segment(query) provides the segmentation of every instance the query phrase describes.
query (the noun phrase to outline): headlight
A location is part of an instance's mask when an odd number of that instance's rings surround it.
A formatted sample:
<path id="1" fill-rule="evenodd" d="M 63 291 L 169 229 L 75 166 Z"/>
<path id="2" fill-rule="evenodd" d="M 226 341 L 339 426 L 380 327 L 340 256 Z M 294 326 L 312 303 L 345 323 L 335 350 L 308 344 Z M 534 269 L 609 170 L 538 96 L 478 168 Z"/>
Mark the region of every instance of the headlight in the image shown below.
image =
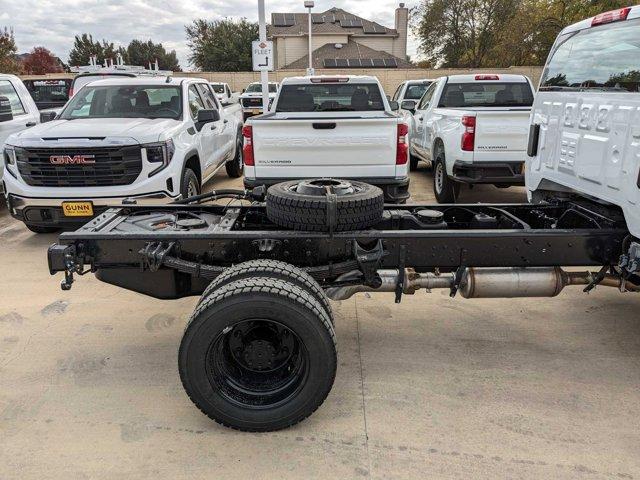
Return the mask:
<path id="1" fill-rule="evenodd" d="M 160 165 L 148 175 L 152 176 L 159 172 L 168 166 L 175 152 L 175 147 L 172 140 L 168 140 L 165 142 L 141 145 L 146 152 L 147 161 L 154 164 Z"/>
<path id="2" fill-rule="evenodd" d="M 15 165 L 16 163 L 16 156 L 15 149 L 11 147 L 5 147 L 4 151 L 5 163 L 8 165 Z"/>

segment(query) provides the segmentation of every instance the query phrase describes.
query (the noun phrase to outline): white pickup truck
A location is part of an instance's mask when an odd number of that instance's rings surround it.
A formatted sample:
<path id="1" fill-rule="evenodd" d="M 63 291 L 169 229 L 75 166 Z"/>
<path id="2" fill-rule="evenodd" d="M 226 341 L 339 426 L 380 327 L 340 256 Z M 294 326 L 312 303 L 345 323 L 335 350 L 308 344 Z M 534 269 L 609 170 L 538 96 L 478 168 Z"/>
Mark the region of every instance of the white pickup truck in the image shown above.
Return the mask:
<path id="1" fill-rule="evenodd" d="M 237 96 L 235 96 L 230 87 L 227 83 L 217 82 L 210 82 L 211 87 L 216 95 L 218 99 L 223 106 L 229 105 L 235 101 L 237 101 Z"/>
<path id="2" fill-rule="evenodd" d="M 239 98 L 240 103 L 243 111 L 243 120 L 245 121 L 250 117 L 264 113 L 263 108 L 262 83 L 258 82 L 250 83 L 243 91 Z M 273 105 L 273 102 L 278 92 L 279 84 L 275 82 L 270 82 L 268 86 L 269 108 Z"/>
<path id="3" fill-rule="evenodd" d="M 29 92 L 21 80 L 17 76 L 5 74 L 0 74 L 0 150 L 1 152 L 5 141 L 12 134 L 34 126 L 40 123 L 40 114 L 36 104 Z M 1 181 L 5 162 L 0 160 L 0 193 L 4 191 L 4 182 Z"/>
<path id="4" fill-rule="evenodd" d="M 380 187 L 384 191 L 387 202 L 404 202 L 409 198 L 408 157 L 408 127 L 394 111 L 396 105 L 389 103 L 377 78 L 370 76 L 315 76 L 287 78 L 283 81 L 270 113 L 249 119 L 244 128 L 245 146 L 245 186 L 271 185 L 290 179 L 329 177 L 360 180 Z"/>
<path id="5" fill-rule="evenodd" d="M 462 183 L 471 184 L 484 183 L 504 187 L 524 184 L 524 167 L 531 109 L 533 101 L 533 90 L 530 80 L 523 75 L 489 74 L 471 75 L 458 75 L 438 78 L 428 89 L 418 103 L 409 99 L 402 102 L 401 107 L 410 124 L 411 152 L 411 167 L 416 168 L 419 160 L 431 162 L 434 168 L 434 192 L 438 203 L 455 203 Z"/>
<path id="6" fill-rule="evenodd" d="M 7 139 L 4 151 L 6 197 L 10 213 L 34 232 L 43 233 L 54 231 L 59 228 L 79 226 L 111 205 L 125 201 L 140 203 L 163 203 L 200 193 L 202 185 L 224 165 L 230 177 L 241 177 L 243 170 L 241 124 L 239 110 L 232 114 L 223 110 L 207 81 L 195 78 L 155 77 L 140 78 L 121 77 L 95 81 L 82 87 L 67 104 L 55 120 L 11 136 Z"/>

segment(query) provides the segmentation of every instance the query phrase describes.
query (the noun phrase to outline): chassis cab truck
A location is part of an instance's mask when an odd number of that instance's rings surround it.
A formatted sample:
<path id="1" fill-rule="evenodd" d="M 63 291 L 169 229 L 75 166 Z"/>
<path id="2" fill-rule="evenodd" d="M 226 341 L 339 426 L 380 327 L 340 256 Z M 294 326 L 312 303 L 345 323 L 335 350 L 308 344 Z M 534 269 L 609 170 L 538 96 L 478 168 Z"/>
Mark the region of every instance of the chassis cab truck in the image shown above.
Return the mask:
<path id="1" fill-rule="evenodd" d="M 50 273 L 64 272 L 63 289 L 69 290 L 76 274 L 93 272 L 100 280 L 158 298 L 168 299 L 202 295 L 189 321 L 179 349 L 178 366 L 185 391 L 201 411 L 223 425 L 250 432 L 283 429 L 307 418 L 323 403 L 333 384 L 338 363 L 332 306 L 327 299 L 340 301 L 360 292 L 393 292 L 397 301 L 419 290 L 441 289 L 464 298 L 554 297 L 570 286 L 585 289 L 615 288 L 622 292 L 640 292 L 640 102 L 640 6 L 601 15 L 565 29 L 552 50 L 534 107 L 526 170 L 528 194 L 539 203 L 496 205 L 385 205 L 381 189 L 355 180 L 319 179 L 291 180 L 265 188 L 220 191 L 185 199 L 179 205 L 146 207 L 132 205 L 109 210 L 76 232 L 63 234 L 49 250 Z M 253 200 L 244 206 L 207 205 L 201 203 L 216 198 Z M 296 98 L 310 108 L 310 99 Z"/>

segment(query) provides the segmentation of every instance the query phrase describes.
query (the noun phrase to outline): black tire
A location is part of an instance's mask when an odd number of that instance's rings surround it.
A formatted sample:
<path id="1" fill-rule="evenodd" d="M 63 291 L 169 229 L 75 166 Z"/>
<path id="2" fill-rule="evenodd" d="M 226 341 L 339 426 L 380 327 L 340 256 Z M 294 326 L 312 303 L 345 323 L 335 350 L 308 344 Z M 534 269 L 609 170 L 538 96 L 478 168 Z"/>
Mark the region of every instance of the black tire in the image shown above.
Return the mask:
<path id="1" fill-rule="evenodd" d="M 25 223 L 25 226 L 31 231 L 37 234 L 45 234 L 58 232 L 60 229 L 59 227 L 49 226 L 42 226 Z"/>
<path id="2" fill-rule="evenodd" d="M 236 149 L 234 157 L 232 160 L 226 162 L 225 166 L 227 174 L 230 178 L 238 178 L 242 176 L 244 171 L 243 146 L 243 137 L 240 131 L 237 136 L 236 143 Z"/>
<path id="3" fill-rule="evenodd" d="M 415 171 L 418 169 L 419 159 L 418 157 L 414 155 L 410 155 L 410 163 L 409 168 L 410 166 L 410 171 Z"/>
<path id="4" fill-rule="evenodd" d="M 316 300 L 322 305 L 333 324 L 333 317 L 331 305 L 325 293 L 316 280 L 307 273 L 299 268 L 288 263 L 276 260 L 260 259 L 243 262 L 227 269 L 214 280 L 204 291 L 198 304 L 202 303 L 213 291 L 225 285 L 241 279 L 254 278 L 276 278 L 294 284 L 313 295 Z"/>
<path id="5" fill-rule="evenodd" d="M 443 204 L 448 204 L 455 203 L 460 190 L 460 184 L 451 179 L 446 172 L 444 152 L 440 152 L 436 158 L 433 169 L 433 189 L 437 202 Z"/>
<path id="6" fill-rule="evenodd" d="M 181 187 L 180 191 L 183 199 L 188 198 L 191 196 L 201 194 L 201 187 L 200 182 L 196 174 L 189 168 L 185 168 L 181 181 Z"/>
<path id="7" fill-rule="evenodd" d="M 327 179 L 317 179 L 313 180 L 293 181 L 276 184 L 268 189 L 266 203 L 267 216 L 274 223 L 279 226 L 296 230 L 313 231 L 329 231 L 327 189 L 336 195 L 336 201 L 334 225 L 333 231 L 346 231 L 363 230 L 379 222 L 382 218 L 384 207 L 384 194 L 379 188 L 362 182 Z"/>
<path id="8" fill-rule="evenodd" d="M 259 278 L 234 281 L 215 290 L 197 307 L 186 328 L 179 350 L 179 372 L 186 393 L 202 412 L 222 425 L 244 431 L 274 431 L 289 427 L 307 418 L 323 403 L 331 389 L 335 378 L 337 359 L 335 334 L 326 312 L 311 294 L 291 283 L 276 279 Z"/>

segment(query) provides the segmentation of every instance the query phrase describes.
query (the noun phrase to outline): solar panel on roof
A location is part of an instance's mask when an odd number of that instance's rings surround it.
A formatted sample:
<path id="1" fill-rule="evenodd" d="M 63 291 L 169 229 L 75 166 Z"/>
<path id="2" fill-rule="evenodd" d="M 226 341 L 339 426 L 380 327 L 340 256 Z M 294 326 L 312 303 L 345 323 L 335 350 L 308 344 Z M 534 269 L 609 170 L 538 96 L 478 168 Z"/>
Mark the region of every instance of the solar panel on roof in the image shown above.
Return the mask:
<path id="1" fill-rule="evenodd" d="M 368 24 L 364 26 L 364 33 L 369 34 L 382 34 L 386 33 L 386 28 L 382 26 L 374 24 Z"/>
<path id="2" fill-rule="evenodd" d="M 324 15 L 324 21 L 327 23 L 334 23 L 336 22 L 336 18 L 335 15 L 331 14 L 327 15 Z"/>
<path id="3" fill-rule="evenodd" d="M 285 23 L 284 18 L 284 14 L 274 14 L 273 17 L 273 24 L 275 27 L 279 27 L 286 26 Z"/>
<path id="4" fill-rule="evenodd" d="M 371 67 L 373 67 L 373 60 L 369 58 L 364 58 L 366 59 L 360 59 L 361 66 L 364 68 Z"/>
<path id="5" fill-rule="evenodd" d="M 392 68 L 396 68 L 398 67 L 397 60 L 394 58 L 385 58 L 384 61 L 385 67 Z"/>
<path id="6" fill-rule="evenodd" d="M 373 66 L 373 67 L 378 68 L 384 68 L 385 66 L 385 64 L 384 59 L 382 59 L 374 58 L 373 60 L 372 58 Z"/>
<path id="7" fill-rule="evenodd" d="M 361 60 L 359 59 L 348 59 L 348 66 L 351 68 L 360 68 L 361 66 Z"/>
<path id="8" fill-rule="evenodd" d="M 347 59 L 336 59 L 337 68 L 338 67 L 348 67 L 348 63 Z"/>
<path id="9" fill-rule="evenodd" d="M 363 21 L 359 19 L 355 19 L 351 22 L 353 22 L 353 27 L 363 27 Z"/>
<path id="10" fill-rule="evenodd" d="M 336 59 L 324 59 L 323 63 L 325 68 L 335 68 L 337 67 L 337 63 Z"/>
<path id="11" fill-rule="evenodd" d="M 323 15 L 319 14 L 312 14 L 312 23 L 317 24 L 321 24 L 325 22 L 324 17 Z"/>
<path id="12" fill-rule="evenodd" d="M 287 13 L 285 14 L 284 15 L 284 21 L 286 25 L 284 26 L 291 26 L 295 25 L 295 15 L 292 13 Z"/>

